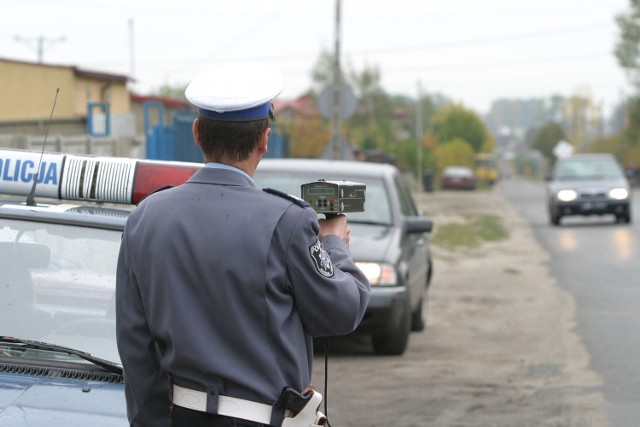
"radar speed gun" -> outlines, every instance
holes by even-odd
[[[328,217],[342,213],[363,212],[364,210],[366,185],[361,183],[346,181],[327,181],[323,179],[301,185],[301,198],[305,201],[318,213],[323,213]]]

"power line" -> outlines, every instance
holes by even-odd
[[[37,52],[38,63],[42,63],[43,59],[45,44],[53,45],[52,44],[65,41],[65,37],[51,38],[45,38],[44,36],[40,36],[36,38],[24,38],[19,36],[15,36],[14,39],[15,41],[22,42],[29,45],[33,47],[35,41],[35,45]]]
[[[196,60],[191,61],[192,64],[198,62],[209,61],[214,55],[231,47],[236,43],[241,41],[257,31],[264,31],[266,24],[278,15],[290,5],[295,2],[295,0],[291,0],[282,4],[280,8],[274,11],[252,27],[248,28],[244,32],[229,40],[223,45],[218,47],[215,51],[210,52],[206,56]]]
[[[385,71],[390,71],[404,73],[414,73],[417,71],[451,71],[452,68],[461,69],[467,69],[471,71],[476,71],[481,68],[512,67],[516,67],[532,65],[545,65],[556,66],[560,63],[567,63],[607,58],[613,58],[612,52],[593,52],[593,53],[570,55],[557,55],[545,57],[536,57],[516,59],[511,59],[488,62],[445,63],[436,64],[420,65],[415,64],[411,66],[401,65],[393,66],[393,65],[385,67]]]
[[[406,46],[402,46],[374,49],[369,49],[362,51],[350,51],[351,54],[393,53],[403,53],[434,49],[445,48],[467,47],[480,45],[519,41],[529,39],[533,39],[545,37],[551,37],[603,28],[611,26],[611,23],[596,23],[587,25],[564,28],[558,28],[550,30],[516,34],[479,38],[455,40],[436,43],[431,43],[420,45]]]
[[[343,53],[348,56],[353,55],[388,54],[409,53],[431,49],[465,47],[484,44],[491,44],[569,34],[608,27],[611,24],[599,23],[566,28],[557,28],[552,30],[536,32],[515,34],[508,34],[492,37],[457,40],[409,46],[398,46],[375,49],[357,50],[351,50]],[[256,56],[249,59],[256,60],[295,60],[313,58],[318,55],[308,51],[304,53],[276,54],[271,52],[262,56]],[[169,66],[174,62],[178,68],[185,69],[185,59],[151,59],[143,60],[139,62],[146,65],[163,66]],[[229,47],[234,43],[242,39],[262,25],[258,25],[246,33],[229,42],[224,46],[204,57],[188,61],[192,64],[210,60],[215,54]],[[95,64],[104,63],[114,63],[123,62],[119,60],[108,60],[102,59],[98,61],[90,61]],[[225,56],[216,58],[217,61],[237,60],[237,57]],[[266,19],[272,19],[275,14]]]

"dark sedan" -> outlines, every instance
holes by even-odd
[[[581,154],[559,159],[556,163],[552,174],[548,179],[547,195],[549,216],[551,224],[559,225],[562,217],[571,216],[614,215],[618,222],[630,223],[632,219],[630,186],[621,168],[615,158],[609,154]]]
[[[422,216],[416,208],[409,187],[399,170],[391,165],[374,163],[301,159],[262,159],[254,178],[258,187],[277,189],[297,196],[301,195],[301,184],[323,179],[330,181],[344,180],[366,184],[365,212],[348,214],[351,231],[350,249],[358,265],[367,275],[372,285],[372,297],[364,318],[355,333],[371,334],[374,350],[380,354],[401,354],[405,351],[411,331],[422,331],[426,324],[427,295],[432,273],[432,261],[428,243],[428,234],[432,228],[431,220]]]

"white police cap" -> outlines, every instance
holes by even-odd
[[[238,121],[259,119],[269,117],[271,102],[283,89],[283,77],[280,71],[270,65],[255,63],[233,63],[231,64],[222,64],[208,69],[195,77],[189,84],[185,92],[186,98],[197,107],[201,115],[218,120]]]

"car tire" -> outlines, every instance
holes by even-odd
[[[423,290],[420,301],[416,310],[412,315],[411,324],[411,331],[419,332],[424,330],[427,326],[428,312],[428,292],[431,280],[433,273],[433,265],[430,255],[427,262],[428,268],[428,273],[425,286]]]
[[[552,210],[549,211],[550,223],[555,226],[556,226],[560,225],[560,221],[562,216],[558,213],[557,213]]]
[[[411,324],[411,331],[416,332],[422,331],[426,328],[427,322],[428,301],[428,297],[427,288],[425,287],[419,303],[417,309],[412,313]]]
[[[616,215],[616,221],[619,223],[630,224],[631,222],[631,214],[629,211],[628,213],[620,215]]]
[[[373,347],[376,354],[385,355],[402,355],[406,349],[409,339],[411,324],[411,312],[409,303],[407,302],[402,318],[397,328],[393,331],[384,335],[372,335],[372,341]]]

